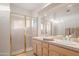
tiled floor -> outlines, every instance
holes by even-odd
[[[28,52],[17,55],[18,56],[34,56],[33,51],[28,51]]]

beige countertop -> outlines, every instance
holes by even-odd
[[[43,42],[47,42],[47,43],[51,44],[64,48],[68,49],[79,52],[79,43],[78,42],[70,41],[59,39],[53,39],[53,41],[48,41],[44,40],[43,41],[43,37],[33,37],[33,39],[39,40]],[[54,37],[44,37],[44,38],[51,39]]]

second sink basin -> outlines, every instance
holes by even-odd
[[[56,42],[63,44],[72,45],[77,44],[77,43],[73,41],[63,40],[57,40]]]

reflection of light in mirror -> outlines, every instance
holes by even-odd
[[[50,31],[50,24],[48,22],[47,27],[47,31]]]
[[[19,20],[20,21],[14,21],[13,28],[16,29],[23,29],[24,27],[24,22]]]
[[[55,20],[54,23],[59,23],[63,22],[63,20]]]
[[[41,24],[41,30],[43,30],[43,24]]]
[[[36,27],[37,25],[37,20],[38,19],[34,18],[32,20],[32,27]]]
[[[29,28],[30,26],[30,20],[26,20],[26,27]]]
[[[51,22],[54,22],[54,19],[50,19]]]
[[[62,20],[57,20],[51,19],[50,21],[54,23],[62,23],[64,21]]]

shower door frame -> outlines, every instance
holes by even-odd
[[[23,16],[24,16],[25,25],[24,23],[25,26],[24,27],[26,28],[26,19],[27,21],[26,17],[30,17],[31,19],[31,24],[30,22],[31,27],[30,28],[32,29],[32,23],[31,25],[32,21],[32,18],[37,18],[37,19],[39,18],[30,16],[24,15],[22,15],[18,13],[12,12],[10,12],[10,54],[11,56],[13,51],[12,50],[12,27],[11,14],[13,14]],[[26,49],[27,49],[26,44],[27,44],[26,41],[26,33],[27,35],[26,30],[25,28],[24,30],[24,51],[21,53],[27,52]],[[37,34],[38,34],[38,21],[37,23]],[[20,54],[19,52],[18,54]],[[17,55],[16,53],[15,55]],[[32,31],[33,30],[31,30],[31,31]],[[38,35],[37,35],[37,36],[38,36]]]

